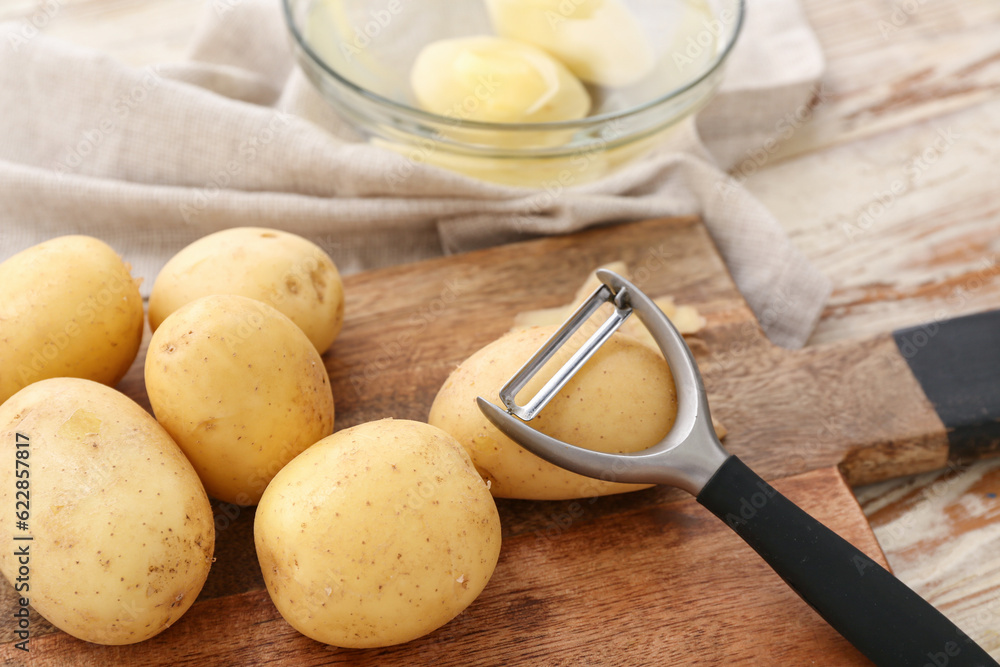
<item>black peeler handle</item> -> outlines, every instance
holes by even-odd
[[[697,496],[698,502],[724,521],[752,547],[800,596],[849,641],[876,664],[883,667],[964,666],[996,666],[997,662],[941,613],[881,566],[779,493],[735,456],[730,456]]]

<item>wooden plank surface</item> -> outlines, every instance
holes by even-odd
[[[779,664],[865,665],[869,663],[793,593],[733,532],[690,498],[640,509],[595,521],[563,524],[558,529],[507,537],[494,576],[482,595],[465,612],[438,631],[408,644],[373,651],[330,648],[300,635],[283,620],[271,604],[257,569],[246,591],[224,597],[203,596],[176,625],[145,643],[122,647],[104,647],[82,642],[62,633],[48,633],[32,640],[32,664],[41,667],[124,665],[186,665],[247,664],[300,665],[341,664],[393,666],[432,665],[667,665]],[[835,469],[831,468],[776,482],[776,488],[882,564],[885,560],[850,491]],[[249,513],[238,518],[246,549],[253,550]],[[8,643],[0,648],[0,660],[13,661],[20,658]],[[228,565],[225,554],[218,554],[211,578]]]
[[[939,468],[947,463],[948,445],[945,429],[888,337],[791,351],[773,347],[762,334],[752,314],[730,278],[704,226],[694,218],[635,223],[349,276],[346,280],[345,328],[325,359],[335,397],[337,429],[386,417],[426,420],[432,400],[452,369],[481,347],[509,330],[518,312],[567,304],[593,268],[614,261],[625,261],[639,286],[652,295],[674,295],[678,303],[695,305],[707,320],[706,329],[688,338],[704,376],[714,416],[730,426],[725,445],[768,480],[841,464],[849,482],[857,483]],[[567,503],[536,503],[509,517],[505,527],[516,533],[544,524],[550,514],[564,512]],[[142,378],[142,353],[119,387],[143,406],[149,408]],[[663,488],[647,502],[679,497],[679,491]],[[621,508],[614,500],[601,506],[608,513]]]
[[[1000,152],[1000,5],[990,0],[900,3],[856,0],[804,0],[805,9],[829,62],[822,84],[821,101],[801,128],[745,179],[746,186],[773,212],[802,250],[834,281],[835,289],[811,342],[864,338],[922,322],[1000,307],[1000,203],[996,197],[996,168]]]
[[[1000,642],[1000,524],[1000,461],[994,460],[972,465],[953,464],[939,471],[875,484],[857,490],[858,497],[873,525],[877,539],[885,551],[893,554],[893,565],[897,572],[906,572],[906,581],[998,658]]]
[[[856,484],[939,468],[947,463],[948,443],[943,426],[889,337],[788,351],[769,344],[729,276],[704,226],[695,218],[639,222],[359,274],[346,278],[345,329],[325,358],[337,408],[337,429],[386,417],[426,420],[433,398],[453,368],[477,350],[510,329],[519,311],[568,304],[581,283],[597,266],[619,260],[628,264],[638,286],[652,295],[673,295],[679,304],[695,305],[708,321],[704,330],[689,338],[704,377],[714,415],[731,428],[725,446],[770,480],[841,463],[850,483]],[[141,404],[147,405],[140,363],[135,363],[120,387]]]
[[[726,446],[770,480],[812,472],[847,489],[833,467],[846,457],[873,462],[883,476],[893,473],[892,461],[901,461],[901,471],[939,467],[948,453],[945,432],[902,361],[894,365],[881,358],[892,351],[884,339],[811,348],[794,352],[773,347],[766,341],[725,269],[703,225],[695,218],[634,223],[349,276],[345,281],[345,328],[325,359],[336,401],[338,429],[385,416],[425,420],[435,393],[458,362],[511,327],[518,312],[568,303],[585,277],[598,265],[624,260],[638,285],[652,295],[673,294],[679,304],[694,304],[707,318],[706,329],[689,340],[703,369],[713,411],[730,428]],[[499,501],[505,542],[523,550],[515,563],[541,557],[530,550],[541,542],[545,558],[584,565],[605,557],[612,564],[628,557],[633,547],[622,542],[622,531],[630,535],[683,496],[677,489],[659,488],[584,502]],[[238,624],[246,621],[254,628],[278,621],[264,594],[252,541],[252,510],[216,502],[217,558],[201,600],[218,600],[207,607]],[[760,608],[729,578],[716,598],[706,598],[699,607],[687,602],[652,620],[705,631],[702,620],[714,614],[732,618],[733,632],[759,633],[752,619],[775,619],[771,602]],[[544,633],[554,635],[600,621],[593,614],[602,609],[614,616],[639,593],[629,588],[618,598],[606,572],[598,571],[588,581],[582,600],[609,594],[603,606],[579,603],[563,615],[547,614]],[[173,642],[167,637],[142,644],[157,658],[188,652],[199,659],[210,660],[208,626],[194,624]],[[824,505],[852,535],[868,535],[868,524],[851,496],[818,489],[810,503]],[[62,656],[61,651],[97,651],[68,638],[35,619],[36,655]],[[512,591],[556,586],[548,569],[514,568],[501,577]],[[525,642],[522,657],[572,661],[590,659],[582,649]],[[118,388],[148,407],[142,377],[144,350]],[[697,568],[701,551],[660,554],[680,571]],[[250,632],[239,634],[222,650],[239,657],[258,640]],[[825,644],[808,632],[793,644],[807,652]],[[466,630],[474,637],[496,622],[489,616]],[[112,655],[116,659],[147,654],[138,646]],[[488,654],[465,655],[467,661],[491,663]],[[693,519],[682,511],[674,528],[682,529]],[[13,591],[6,590],[6,608],[14,606]],[[756,644],[734,643],[754,655]],[[726,551],[725,542],[717,542],[709,551]],[[9,641],[12,627],[0,628]],[[731,566],[719,568],[730,576]]]

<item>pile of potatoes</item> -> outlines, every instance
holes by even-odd
[[[209,497],[240,505],[255,505],[254,542],[267,589],[278,611],[299,632],[323,643],[352,648],[388,646],[426,635],[458,615],[483,591],[499,561],[501,523],[493,497],[548,499],[594,496],[639,488],[570,474],[529,454],[490,425],[475,406],[475,396],[496,397],[500,387],[551,333],[551,326],[516,330],[472,356],[454,371],[435,400],[427,423],[385,419],[334,432],[334,399],[323,358],[344,324],[344,286],[332,259],[312,242],[270,229],[237,228],[206,236],[175,255],[156,277],[149,301],[150,337],[143,374],[154,417],[113,387],[130,368],[140,348],[144,323],[143,302],[128,264],[103,242],[83,235],[55,238],[0,263],[0,447],[8,459],[25,458],[31,510],[27,529],[16,526],[14,511],[0,512],[3,535],[32,534],[31,590],[23,593],[41,615],[69,634],[99,644],[128,644],[148,639],[170,626],[195,602],[214,560],[214,519]],[[677,412],[674,386],[667,363],[640,340],[618,335],[593,358],[536,421],[539,430],[582,446],[617,452],[644,449],[667,435]],[[15,466],[1,467],[0,507],[15,507]],[[13,583],[19,567],[12,550],[0,551],[0,572]],[[27,455],[15,454],[17,440],[28,439]]]

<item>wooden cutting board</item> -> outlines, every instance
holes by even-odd
[[[57,667],[68,665],[299,665],[346,664],[412,667],[418,665],[725,665],[752,664],[809,665],[859,665],[870,664],[794,594],[739,538],[698,504],[686,499],[590,520],[591,506],[586,500],[565,517],[553,516],[545,530],[506,537],[497,569],[483,594],[460,616],[436,632],[408,644],[377,650],[344,650],[325,646],[301,635],[285,623],[271,603],[253,559],[252,509],[218,534],[219,546],[209,583],[198,602],[175,625],[151,640],[126,647],[107,647],[84,643],[58,631],[42,636],[42,623],[34,617],[30,664]],[[776,488],[884,565],[881,553],[848,488],[833,468],[777,481]],[[522,504],[503,503],[501,520],[521,510]],[[22,658],[7,644],[0,654],[5,661]]]
[[[730,430],[724,444],[776,487],[878,561],[886,563],[848,485],[941,467],[951,453],[947,430],[900,355],[892,336],[792,352],[771,347],[732,281],[706,231],[696,218],[638,222],[347,277],[345,330],[325,359],[334,389],[338,429],[384,417],[425,420],[435,393],[455,365],[511,327],[516,312],[567,304],[585,277],[597,266],[620,259],[628,263],[635,282],[650,295],[673,295],[679,304],[694,304],[707,319],[707,328],[689,341],[703,371],[713,412]],[[0,660],[34,664],[410,664],[866,664],[864,659],[787,588],[730,530],[678,490],[659,488],[615,497],[559,502],[498,501],[504,533],[501,561],[486,591],[465,613],[432,635],[402,646],[372,651],[349,651],[324,646],[300,636],[278,616],[264,589],[252,542],[253,509],[215,503],[217,532],[216,561],[198,603],[174,626],[150,641],[127,647],[105,647],[84,643],[55,630],[33,612],[30,655],[13,649],[13,624],[0,624]],[[148,408],[142,381],[144,350],[120,388]],[[13,590],[4,588],[4,619],[15,605]]]

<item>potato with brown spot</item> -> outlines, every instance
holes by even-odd
[[[138,281],[132,277],[129,266],[106,243],[87,236],[62,236],[21,251],[0,264],[0,404],[29,383],[52,377],[80,377],[113,386],[124,376],[137,354],[143,333],[143,305]]]
[[[334,430],[334,402],[328,375],[321,357],[305,335],[289,318],[263,302],[236,295],[213,295],[197,299],[170,315],[152,336],[146,356],[145,385],[156,419],[165,427],[191,461],[211,496],[238,505],[255,505],[272,477],[299,453]]]
[[[8,537],[31,535],[32,541],[10,540],[10,547],[0,550],[0,571],[16,589],[25,566],[29,588],[17,593],[29,599],[32,607],[55,626],[80,639],[101,644],[132,644],[152,637],[176,622],[196,600],[211,567],[215,539],[213,513],[205,492],[191,464],[161,426],[139,406],[119,392],[87,379],[57,378],[40,381],[21,390],[0,407],[0,451],[10,464],[0,469],[0,502],[10,510],[0,513],[0,533]],[[25,507],[25,528],[17,527],[15,511]],[[25,560],[16,554],[20,547],[30,551]]]
[[[274,229],[246,227],[229,229],[202,237],[177,253],[161,270],[153,286],[149,304],[150,327],[154,332],[170,314],[199,297],[217,294],[235,294],[265,302],[287,316],[300,327],[321,354],[329,348],[342,328],[344,313],[344,297],[342,279],[332,259],[319,246],[297,235]]]
[[[467,450],[480,473],[491,482],[491,492],[498,497],[547,500],[589,497],[642,489],[647,486],[592,479],[564,470],[533,455],[505,436],[485,418],[475,402],[478,395],[500,405],[499,390],[558,328],[553,325],[513,331],[470,356],[449,376],[433,402],[427,422],[452,434]],[[609,339],[530,424],[541,432],[582,448],[615,453],[636,452],[650,447],[666,436],[676,419],[677,401],[673,378],[667,362],[656,352],[630,336],[619,333]],[[539,373],[518,397],[521,403],[538,391],[550,375]],[[565,346],[559,353],[568,356],[570,350]]]
[[[347,648],[367,648],[393,645],[420,637],[442,626],[472,603],[489,581],[498,560],[501,539],[499,517],[493,499],[463,448],[447,433],[420,422],[385,419],[346,429],[318,442],[287,465],[270,483],[256,512],[254,527],[256,548],[267,589],[280,614],[298,631],[320,642]]]

